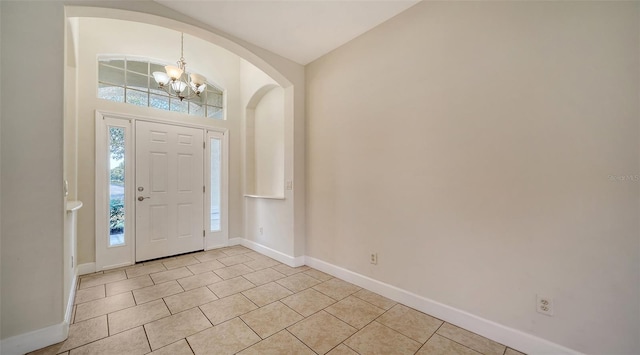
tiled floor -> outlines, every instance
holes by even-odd
[[[72,323],[67,341],[36,351],[32,354],[160,354],[326,354],[475,354],[516,355],[520,353],[495,342],[308,267],[292,268],[241,246],[227,248],[153,261],[126,268],[82,276],[77,291]]]

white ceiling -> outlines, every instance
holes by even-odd
[[[417,0],[289,0],[285,1],[257,0],[250,1],[242,0],[153,0],[163,5],[203,22],[227,33],[299,63],[305,65],[367,31],[417,3]]]

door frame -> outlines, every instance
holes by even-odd
[[[228,156],[229,146],[228,131],[223,132],[207,129],[205,132],[205,184],[206,188],[205,201],[209,195],[209,203],[205,202],[204,210],[205,226],[205,250],[213,249],[228,246],[229,235],[228,228],[228,220],[229,210],[228,206],[229,192],[228,186],[229,180],[229,161]],[[210,222],[211,202],[210,204],[211,178],[211,145],[208,144],[211,138],[216,138],[221,140],[221,187],[227,186],[227,188],[221,188],[220,205],[220,221],[221,231],[213,233],[211,230]]]
[[[95,202],[94,206],[95,214],[95,271],[106,270],[135,264],[135,185],[135,153],[136,121],[142,121],[201,129],[204,130],[205,142],[204,177],[208,192],[210,189],[210,169],[208,161],[210,160],[209,133],[213,132],[222,135],[222,184],[227,187],[222,189],[221,204],[221,227],[223,235],[216,238],[210,235],[208,222],[205,215],[205,224],[207,228],[204,240],[204,250],[227,246],[229,238],[228,224],[229,208],[228,202],[229,186],[229,129],[201,124],[175,120],[133,115],[99,110],[95,110]],[[123,246],[109,247],[107,243],[109,237],[108,230],[108,178],[108,149],[107,126],[125,127],[129,133],[125,137],[125,144],[128,148],[125,152],[125,205],[134,207],[125,210],[125,233],[130,232]],[[117,250],[117,262],[109,261],[110,257],[110,249]],[[205,195],[203,210],[207,213],[210,209],[210,201]]]

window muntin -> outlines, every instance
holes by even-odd
[[[211,83],[207,82],[207,87],[200,97],[187,101],[169,97],[166,92],[158,87],[151,73],[158,71],[164,71],[164,65],[159,64],[139,59],[121,58],[104,58],[98,60],[98,89],[97,98],[118,102],[123,102],[139,106],[150,107],[163,110],[178,112],[191,115],[216,119],[224,119],[224,91]]]

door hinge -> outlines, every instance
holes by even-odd
[[[203,149],[206,149],[206,142],[203,141]]]
[[[207,187],[205,186],[203,186],[203,193],[207,192],[206,191],[205,188]]]
[[[205,230],[203,230],[203,239],[205,236]]]

